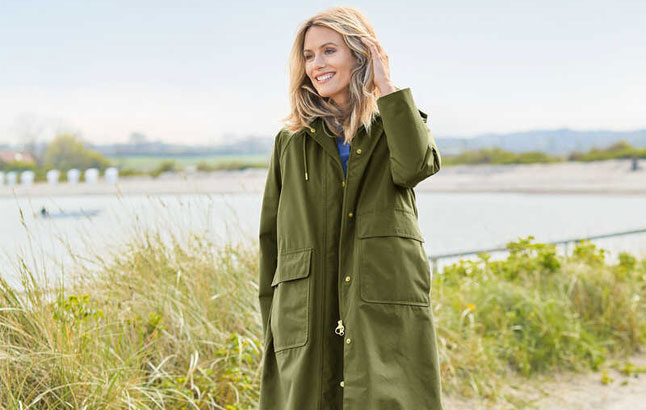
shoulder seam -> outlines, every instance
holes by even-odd
[[[295,132],[289,132],[289,135],[286,137],[288,141],[284,141],[282,144],[281,152],[279,157],[279,161],[281,161],[283,156],[287,150],[287,147],[297,134],[301,133],[303,131],[299,131]]]

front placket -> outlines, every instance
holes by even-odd
[[[345,179],[343,183],[344,190],[343,197],[341,226],[339,244],[339,280],[338,284],[340,317],[335,332],[339,336],[344,337],[344,355],[351,353],[347,350],[351,348],[352,340],[350,336],[352,332],[348,330],[348,324],[345,317],[349,287],[353,280],[354,275],[351,271],[352,268],[353,252],[349,251],[353,248],[345,246],[353,243],[353,235],[354,229],[351,228],[356,219],[356,211],[354,207],[356,200],[357,191],[356,187],[355,168],[353,164],[357,160],[353,159],[361,154],[360,141],[361,132],[360,130],[350,142],[350,154],[347,161]],[[339,384],[341,388],[345,387],[345,380],[340,380]]]

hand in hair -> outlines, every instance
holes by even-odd
[[[373,78],[375,86],[378,89],[380,96],[384,96],[393,92],[396,90],[390,79],[389,64],[389,58],[381,44],[374,38],[361,37],[362,42],[368,46],[373,60]]]

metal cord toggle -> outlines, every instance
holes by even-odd
[[[338,335],[343,336],[344,334],[344,327],[341,319],[340,321],[339,319],[337,327],[335,329],[335,333]]]

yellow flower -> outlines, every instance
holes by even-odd
[[[475,305],[472,303],[470,303],[466,305],[466,308],[470,310],[472,312],[476,311],[475,310]]]

